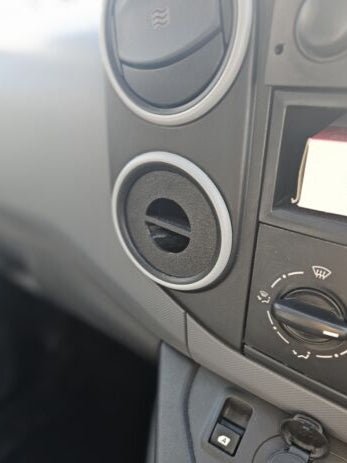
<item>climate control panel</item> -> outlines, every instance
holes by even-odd
[[[347,289],[345,283],[345,270],[347,266],[347,248],[342,246],[273,227],[262,225],[259,234],[250,296],[245,343],[250,347],[295,370],[340,392],[347,393],[347,378],[344,372],[347,365]]]

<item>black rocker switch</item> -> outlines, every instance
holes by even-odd
[[[223,419],[221,423],[217,423],[210,439],[210,443],[224,452],[231,456],[235,455],[243,434],[244,430],[238,427],[231,423],[225,422],[227,421]]]
[[[230,456],[236,455],[239,446],[246,429],[252,413],[252,410],[250,406],[238,397],[235,395],[226,400],[216,424],[214,428],[209,441],[212,445]]]

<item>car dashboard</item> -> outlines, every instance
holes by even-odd
[[[161,343],[155,445],[148,461],[251,462],[310,461],[321,457],[327,462],[347,461],[347,383],[345,369],[347,358],[347,295],[344,270],[347,264],[346,215],[322,208],[316,199],[314,209],[301,206],[297,190],[308,174],[308,140],[340,121],[347,112],[347,86],[346,5],[344,1],[303,0],[164,0],[87,0],[36,2],[30,0],[1,6],[0,61],[1,136],[0,203],[0,271],[32,292],[42,293],[140,353],[154,358]],[[289,416],[300,427],[306,418],[313,434],[328,435],[330,453],[325,449],[326,441],[307,446],[288,429]],[[313,198],[328,196],[336,181],[328,169],[322,173],[323,183],[313,181],[310,192]],[[284,442],[305,452],[290,460]],[[338,173],[347,165],[326,164]]]

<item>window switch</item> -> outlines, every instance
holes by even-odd
[[[210,441],[211,444],[223,451],[229,455],[234,456],[241,439],[241,435],[229,428],[223,425],[224,424],[217,423],[212,434]]]

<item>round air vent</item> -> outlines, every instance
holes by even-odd
[[[178,290],[197,290],[212,284],[221,276],[229,260],[232,244],[232,228],[229,213],[224,201],[216,186],[204,172],[194,164],[179,155],[162,152],[151,152],[136,157],[123,168],[115,183],[112,199],[112,211],[115,228],[122,245],[128,255],[137,267],[147,276],[161,285]]]
[[[110,81],[124,103],[139,116],[151,122],[166,125],[181,125],[202,116],[221,100],[236,78],[245,56],[250,36],[252,20],[252,0],[106,0],[104,8],[102,37],[102,47],[104,62]]]

